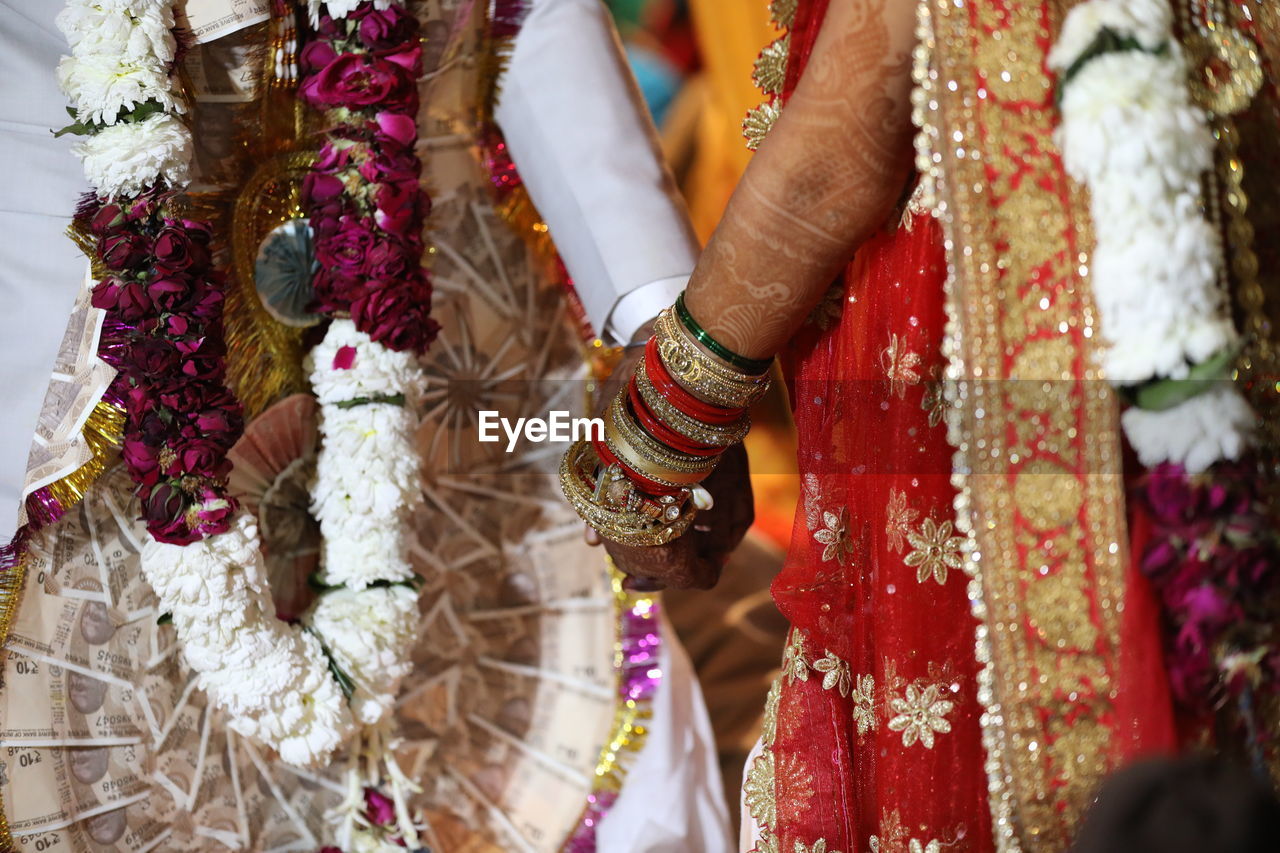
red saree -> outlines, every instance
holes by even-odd
[[[952,141],[954,126],[970,136],[943,153],[950,220],[916,216],[913,225],[893,223],[861,249],[846,274],[783,356],[798,428],[802,496],[786,565],[772,586],[775,600],[793,626],[780,677],[770,695],[761,753],[749,769],[744,798],[760,832],[759,853],[937,853],[1064,849],[1101,776],[1131,755],[1174,746],[1150,592],[1130,566],[1113,397],[1099,395],[1090,362],[1092,310],[1087,284],[1088,225],[1050,140],[1056,113],[1043,60],[1067,2],[999,0],[961,4],[928,0],[940,29],[933,66],[948,83],[930,117]],[[799,77],[826,7],[818,1],[801,4],[792,30],[787,92]],[[944,337],[970,386],[948,414],[942,391]],[[956,456],[944,420],[968,455]],[[948,329],[948,300],[957,306]]]

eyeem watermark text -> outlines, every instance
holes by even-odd
[[[478,412],[478,440],[483,443],[500,442],[499,427],[506,436],[507,441],[506,452],[513,452],[521,437],[532,443],[555,442],[567,443],[583,440],[604,440],[604,421],[599,418],[573,417],[569,411],[550,410],[547,418],[535,417],[510,419],[502,417],[498,411],[482,410]]]

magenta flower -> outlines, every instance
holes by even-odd
[[[366,808],[366,816],[373,825],[386,827],[395,825],[396,821],[394,802],[388,797],[371,786],[364,789]]]

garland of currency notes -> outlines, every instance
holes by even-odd
[[[191,133],[177,117],[187,109],[174,70],[173,0],[72,0],[58,20],[73,50],[58,71],[64,90],[74,103],[72,132],[88,136],[76,149],[95,192],[83,207],[84,243],[92,247],[99,271],[109,273],[94,292],[120,339],[112,354],[129,387],[124,396],[134,440],[126,433],[125,463],[141,490],[150,535],[141,552],[143,571],[177,630],[184,658],[212,699],[230,715],[230,728],[276,749],[284,761],[301,766],[321,765],[360,732],[353,749],[352,790],[387,779],[400,806],[412,785],[391,760],[386,725],[400,681],[411,667],[408,652],[416,623],[416,585],[408,557],[406,526],[415,506],[418,460],[412,443],[413,421],[406,403],[421,381],[413,354],[378,344],[348,319],[336,319],[311,357],[312,379],[321,405],[323,441],[313,499],[325,538],[319,602],[298,626],[277,619],[255,521],[225,493],[226,442],[240,431],[238,406],[224,389],[220,273],[212,265],[208,225],[180,220],[169,210],[190,177]],[[330,16],[389,8],[385,0],[365,4],[337,3]],[[416,844],[416,829],[405,808],[398,808],[398,838]],[[416,26],[404,26],[403,55],[421,55]],[[397,136],[404,136],[407,105],[387,108]],[[358,820],[347,818],[340,839],[345,846],[355,840]],[[170,304],[193,287],[198,297],[192,310]],[[188,288],[159,288],[157,283],[176,281]],[[417,126],[402,141],[411,152]],[[177,275],[195,265],[199,276]]]

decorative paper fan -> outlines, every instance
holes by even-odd
[[[311,228],[305,219],[293,219],[273,229],[261,242],[255,264],[255,285],[264,306],[277,320],[289,326],[304,327],[318,323],[322,318],[307,309],[313,298],[312,278],[318,265],[314,253]]]
[[[280,401],[252,421],[229,455],[234,466],[230,481],[231,492],[258,518],[268,573],[279,615],[283,618],[295,618],[305,610],[313,597],[307,581],[318,567],[320,538],[318,525],[309,514],[309,485],[314,474],[317,443],[317,404],[310,395],[297,394]]]

